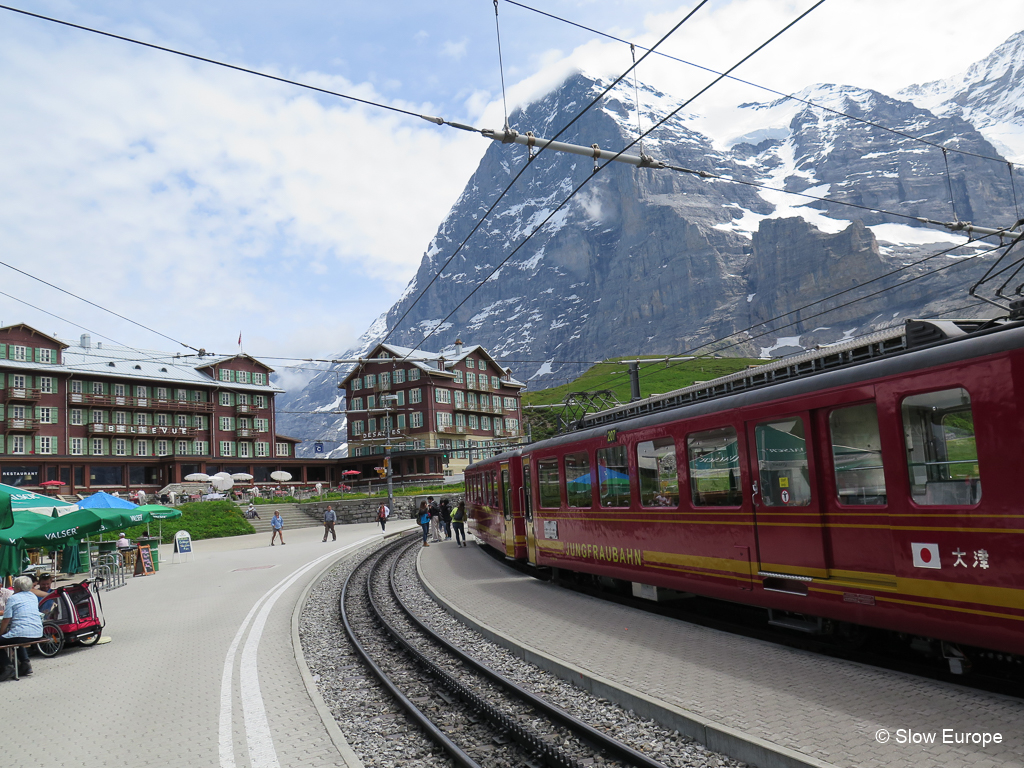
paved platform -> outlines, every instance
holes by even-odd
[[[302,678],[305,665],[293,644],[292,617],[304,589],[326,568],[367,541],[382,538],[376,524],[337,526],[338,542],[321,543],[322,527],[285,531],[286,546],[269,547],[269,534],[194,542],[195,559],[172,565],[170,545],[161,546],[159,573],[129,579],[126,586],[101,594],[110,642],[89,648],[69,647],[52,659],[33,656],[34,676],[0,684],[0,706],[6,726],[0,739],[0,763],[20,768],[137,766],[287,768],[291,766],[347,766],[339,731],[324,724]],[[416,526],[412,520],[389,524],[388,534]]]
[[[930,768],[1024,766],[1024,701],[808,653],[640,612],[578,594],[513,572],[473,544],[463,549],[446,542],[421,550],[418,569],[430,588],[451,609],[526,658],[612,700],[619,700],[639,713],[672,722],[674,727],[739,759],[765,766],[837,766],[863,768],[918,766]],[[1001,734],[1001,744],[943,744],[944,728],[954,733]],[[915,737],[926,741],[898,743]]]

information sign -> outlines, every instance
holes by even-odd
[[[138,544],[137,549],[137,553],[134,576],[147,575],[155,574],[155,570],[151,548],[149,545]]]
[[[194,553],[192,549],[192,545],[190,533],[186,530],[180,530],[175,534],[174,541],[174,547],[172,557],[172,562],[184,562],[187,555],[191,555],[194,562]],[[182,559],[178,560],[179,556]]]

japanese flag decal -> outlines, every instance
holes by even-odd
[[[930,543],[911,543],[914,567],[936,569],[941,569],[939,550],[938,544]]]

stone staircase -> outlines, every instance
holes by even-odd
[[[271,532],[271,519],[275,511],[278,511],[283,519],[285,532],[299,528],[322,527],[323,523],[320,519],[313,517],[302,510],[298,504],[284,503],[280,504],[264,504],[256,505],[256,510],[260,517],[249,521],[258,533]],[[243,512],[247,508],[247,504],[239,504],[240,508]]]

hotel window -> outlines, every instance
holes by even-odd
[[[105,422],[105,415],[103,411],[93,410],[92,413],[91,423],[100,424]]]
[[[460,384],[464,384],[464,372],[460,369],[456,369],[454,372],[455,376],[454,382]]]
[[[229,417],[220,417],[219,422],[219,428],[223,431],[229,431],[233,430],[233,426],[232,422],[233,420]]]
[[[351,386],[352,390],[357,390],[362,388],[362,378],[353,378]]]
[[[39,388],[41,393],[46,394],[53,394],[53,381],[52,377],[39,377]]]
[[[102,382],[93,382],[91,386],[92,394],[95,395],[104,395],[104,387]]]
[[[120,425],[124,425],[128,423],[128,414],[125,412],[119,412],[114,412],[114,423]]]
[[[255,425],[255,430],[258,432],[265,432],[269,431],[269,419],[256,418],[254,421]]]
[[[380,386],[382,389],[386,389],[390,388],[390,382],[391,380],[389,372],[383,372],[379,374],[380,380]]]
[[[286,443],[276,443],[276,454],[279,456],[290,456],[290,445]]]
[[[410,404],[420,403],[422,400],[422,391],[420,388],[417,388],[409,390],[409,400]]]
[[[405,383],[405,369],[399,369],[392,372],[392,381],[394,384]]]
[[[252,376],[253,380],[253,384],[258,385],[264,385],[265,381],[265,373],[255,372]]]
[[[46,348],[39,348],[36,350],[37,354],[37,362],[42,363],[46,363],[48,364],[53,362],[53,350]]]
[[[364,376],[364,384],[366,388],[371,389],[375,388],[376,384],[376,374],[368,374]]]
[[[435,402],[440,403],[451,403],[451,394],[450,390],[438,388],[434,390],[435,392]]]
[[[468,424],[469,428],[474,430],[479,429],[479,417],[471,413],[468,418]]]
[[[369,433],[375,433],[377,430],[377,418],[369,418],[367,422],[367,428]]]
[[[53,438],[48,436],[40,436],[38,439],[38,452],[41,454],[49,454],[54,453],[53,448]]]
[[[193,447],[194,455],[206,455],[208,451],[207,441],[193,441]]]
[[[146,456],[150,455],[150,440],[136,440],[136,456]]]
[[[265,442],[257,442],[255,446],[256,448],[256,457],[267,457],[269,454],[269,443]]]
[[[266,396],[262,395],[255,395],[254,398],[254,403],[255,407],[260,408],[267,408],[267,400]]]
[[[236,371],[236,382],[245,384],[249,383],[249,372],[245,371]]]
[[[118,439],[114,441],[114,451],[115,455],[120,456],[125,456],[127,453],[127,441],[123,439]]]
[[[454,390],[454,405],[456,408],[460,408],[464,407],[465,403],[465,392],[461,390]]]
[[[48,407],[37,407],[37,417],[40,423],[46,424],[55,423],[50,421],[52,413],[52,409]]]
[[[352,399],[351,406],[351,410],[363,410],[363,398],[358,397]]]
[[[415,411],[410,414],[410,428],[421,428],[423,425],[423,413],[419,411]]]
[[[478,377],[478,388],[482,390],[488,390],[488,377],[484,374],[480,374]]]
[[[372,410],[376,408],[376,395],[370,395],[366,397],[367,410]]]
[[[168,414],[156,414],[155,418],[155,422],[156,426],[164,427],[169,426],[169,419]]]
[[[400,391],[396,393],[396,398],[395,404],[398,406],[405,406],[405,391]]]
[[[10,439],[11,453],[16,454],[25,454],[25,440],[24,436],[11,436]]]
[[[91,451],[91,455],[104,455],[104,443],[103,439],[99,438],[95,438],[92,440]]]
[[[114,384],[114,396],[120,397],[124,397],[126,394],[125,384]]]
[[[506,418],[505,421],[506,430],[509,432],[514,433],[518,431],[518,419],[510,419]]]
[[[482,416],[480,419],[480,429],[486,431],[491,431],[491,421],[490,417],[486,416]]]
[[[10,348],[10,359],[18,361],[27,361],[27,347],[12,345]]]
[[[181,455],[188,455],[188,441],[180,440],[182,441],[177,441],[177,453]]]
[[[177,414],[176,417],[176,425],[179,427],[188,427],[188,419],[187,415],[183,414]]]
[[[417,368],[413,368],[408,370],[408,381],[418,381],[420,378],[420,370]]]
[[[169,454],[168,445],[168,441],[162,440],[156,442],[156,456],[165,456]]]
[[[249,394],[239,393],[236,398],[236,405],[249,405]]]
[[[79,456],[83,454],[83,438],[71,438],[70,445],[70,451],[71,455]]]
[[[447,412],[436,412],[436,420],[438,429],[445,427],[450,427],[452,424],[452,414]]]
[[[400,431],[406,429],[406,415],[401,413],[397,415],[397,429]]]
[[[232,456],[232,443],[229,441],[220,441],[220,455],[226,457]]]
[[[82,381],[78,380],[71,380],[71,394],[82,394],[83,390]]]
[[[466,372],[466,384],[467,388],[476,388],[476,373]]]
[[[465,364],[468,369],[472,369],[475,367],[475,363],[474,359],[470,358],[466,358]]]
[[[26,377],[23,375],[12,375],[12,386],[15,388],[26,388]]]
[[[223,382],[230,382],[232,379],[231,375],[232,371],[225,369],[220,369],[219,374],[219,380]]]
[[[358,420],[351,423],[351,431],[353,435],[360,435],[364,433],[365,424],[362,420]]]
[[[222,406],[231,406],[231,393],[227,392],[221,392],[219,395],[219,404]]]
[[[250,443],[246,442],[240,442],[238,445],[238,456],[241,458],[249,458],[251,455],[250,447]]]
[[[500,381],[497,376],[490,377],[491,383],[491,388],[495,390],[500,389]]]
[[[83,411],[80,409],[70,409],[70,423],[73,425],[83,425]]]
[[[458,412],[455,416],[455,426],[464,428],[466,425],[466,415]]]

